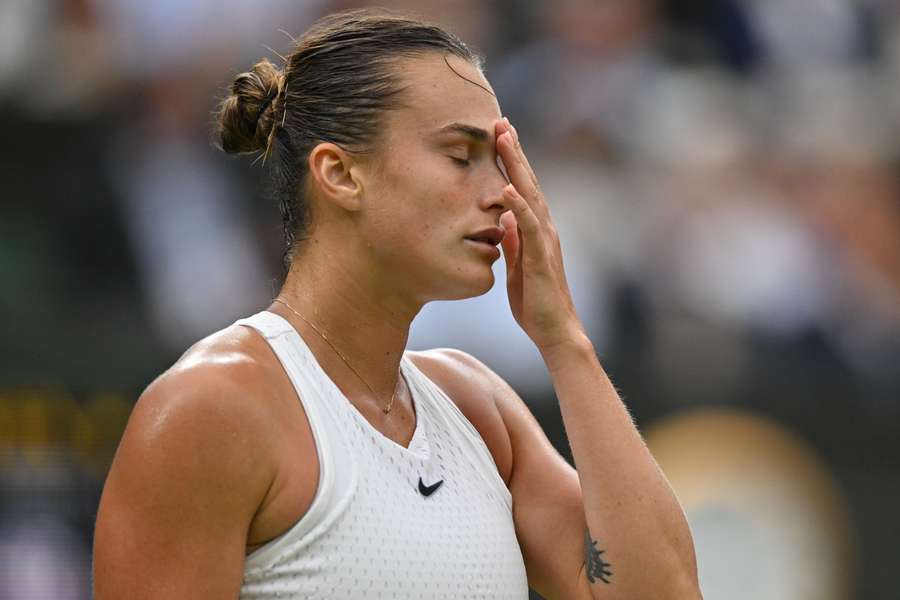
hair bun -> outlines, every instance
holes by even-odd
[[[218,116],[219,129],[218,134],[221,147],[226,153],[245,153],[266,149],[274,122],[275,100],[283,86],[284,73],[267,59],[263,59],[252,66],[250,71],[237,75],[231,87],[231,93],[220,105]]]

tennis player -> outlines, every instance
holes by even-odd
[[[93,580],[95,599],[408,599],[441,598],[526,599],[529,585],[548,599],[699,599],[693,542],[682,509],[600,363],[572,304],[551,213],[513,127],[504,117],[477,55],[449,32],[413,19],[369,10],[327,16],[296,42],[283,70],[264,60],[237,78],[219,113],[221,147],[228,153],[260,152],[284,216],[288,273],[272,305],[198,342],[143,392],[134,409],[107,478],[96,523]],[[456,350],[405,351],[410,324],[426,302],[474,297],[491,289],[502,247],[511,312],[540,352],[554,384],[576,468],[559,456],[517,393],[478,359]]]

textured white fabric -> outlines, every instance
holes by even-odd
[[[400,370],[411,391],[416,414],[416,429],[407,449],[378,432],[327,377],[297,331],[279,315],[263,311],[236,323],[253,327],[265,337],[292,380],[311,424],[320,466],[318,488],[310,509],[289,531],[250,554],[245,563],[241,600],[262,599],[528,599],[528,589],[524,564],[513,526],[511,497],[481,436],[453,402],[404,355]],[[429,497],[419,492],[419,478],[428,486],[444,481]]]

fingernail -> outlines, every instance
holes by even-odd
[[[503,121],[507,129],[508,129],[512,126],[511,125],[507,117],[503,116]]]

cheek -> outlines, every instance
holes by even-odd
[[[406,155],[404,161],[392,161],[383,165],[377,180],[377,194],[382,199],[383,212],[379,215],[380,229],[399,242],[404,252],[417,255],[429,254],[435,252],[445,253],[462,235],[460,228],[465,211],[466,199],[472,195],[467,193],[463,170],[455,169],[452,164],[446,164],[432,152],[412,152]],[[395,155],[405,156],[398,151]]]
[[[397,210],[396,216],[401,220],[417,219],[429,224],[443,220],[459,212],[460,200],[464,193],[460,186],[464,184],[449,166],[438,164],[433,160],[411,161],[399,168],[385,174],[385,184],[381,192],[389,199],[388,203]]]

